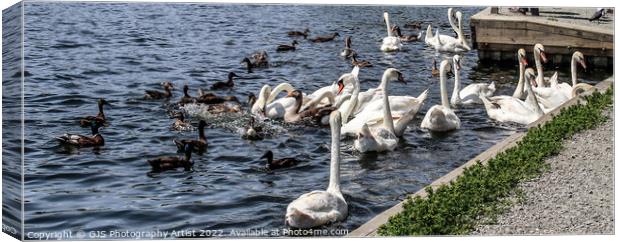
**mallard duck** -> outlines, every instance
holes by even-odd
[[[256,127],[255,124],[255,118],[252,116],[249,121],[248,126],[242,131],[242,135],[240,136],[244,139],[251,140],[261,140],[264,138],[264,134],[262,132],[262,128],[260,127]]]
[[[221,89],[229,89],[234,87],[233,77],[239,77],[233,72],[229,72],[228,77],[228,81],[226,82],[218,82],[214,83],[211,87],[212,90]]]
[[[80,147],[89,147],[102,146],[105,144],[104,139],[99,132],[99,128],[102,126],[95,120],[90,122],[91,128],[92,136],[88,136],[75,134],[70,134],[68,133],[55,139],[59,140],[61,143]]]
[[[350,35],[345,38],[345,48],[341,51],[340,55],[348,59],[349,58],[354,54],[355,54],[355,52],[351,47],[351,43],[352,43]]]
[[[433,64],[431,72],[431,76],[434,77],[435,77],[439,76],[439,72],[440,73],[438,69],[436,64],[436,60],[434,58],[432,64]]]
[[[334,40],[338,35],[339,37],[339,33],[335,32],[330,36],[319,36],[312,39],[311,40],[312,42],[319,43],[326,42]]]
[[[95,116],[88,116],[80,120],[80,126],[82,127],[86,127],[90,126],[92,121],[96,121],[100,126],[107,124],[106,118],[103,109],[103,105],[106,104],[110,105],[109,104],[105,99],[101,98],[98,101],[98,105],[99,113]]]
[[[239,102],[239,101],[236,97],[232,95],[226,96],[218,96],[212,93],[206,93],[201,89],[199,87],[198,91],[199,97],[195,99],[198,103],[207,104],[218,104],[223,103],[229,101],[235,102]]]
[[[193,148],[191,144],[187,144],[184,148],[184,157],[171,156],[167,156],[155,158],[147,161],[151,167],[153,172],[157,173],[169,170],[174,170],[182,167],[186,171],[190,171],[193,166],[193,162],[190,161]]]
[[[178,140],[174,139],[173,141],[176,145],[179,151],[185,150],[184,149],[185,145],[190,144],[192,145],[194,153],[195,152],[202,153],[207,147],[208,145],[204,130],[206,123],[204,120],[200,120],[198,126],[198,139],[186,139]]]
[[[296,37],[299,36],[303,36],[305,40],[306,39],[310,31],[307,27],[304,31],[305,32],[295,31],[290,31],[286,34],[288,34],[288,36],[292,36]]]
[[[278,45],[277,47],[277,51],[294,51],[296,49],[296,45],[299,43],[295,40],[290,44],[292,45]]]
[[[404,27],[408,28],[421,29],[422,27],[422,22],[420,21],[414,21],[404,24]]]
[[[184,118],[184,114],[181,112],[174,112],[172,117],[170,118],[176,118],[175,122],[171,125],[171,129],[179,131],[190,131],[194,129],[190,122],[185,120]]]
[[[400,27],[399,27],[395,25],[395,26],[392,27],[392,32],[394,32],[397,37],[399,37],[402,42],[409,42],[418,41],[421,37],[421,31],[420,34],[418,36],[410,35],[402,35]]]
[[[300,162],[300,161],[295,158],[290,157],[288,158],[283,158],[275,160],[273,158],[273,152],[270,150],[263,155],[260,159],[262,159],[266,158],[268,163],[264,166],[268,169],[271,170],[290,167],[294,166]]]
[[[144,98],[148,100],[148,99],[152,100],[157,99],[171,98],[172,94],[171,90],[174,88],[172,83],[166,81],[161,83],[162,87],[164,87],[165,92],[161,92],[156,90],[149,90],[145,91],[145,93]]]
[[[268,67],[268,57],[266,51],[261,51],[263,52],[259,52],[252,55],[251,58],[246,57],[240,62],[246,64],[246,66],[248,73],[251,73],[254,68],[267,67]]]
[[[361,68],[364,67],[372,67],[372,64],[368,61],[362,60],[364,61],[358,61],[357,58],[357,54],[353,54],[351,57],[351,63],[353,66],[357,66]]]
[[[212,114],[229,113],[237,113],[242,111],[242,106],[237,103],[233,103],[227,102],[229,103],[225,103],[208,105],[207,110],[208,112]]]
[[[184,85],[183,90],[184,95],[178,103],[182,105],[190,103],[194,103],[198,100],[195,98],[190,96],[188,92],[189,90],[189,89],[188,85]]]

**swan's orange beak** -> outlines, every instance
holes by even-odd
[[[545,52],[541,51],[540,53],[540,57],[542,58],[543,63],[547,63],[548,60],[547,59]]]
[[[585,70],[587,70],[587,68],[586,64],[584,60],[580,60],[579,63],[583,68]]]
[[[521,62],[524,66],[527,66],[528,64],[527,60],[524,58],[523,59],[522,57]]]
[[[344,89],[344,85],[341,79],[340,81],[339,79],[338,84],[338,90],[337,95],[340,95],[343,89]]]

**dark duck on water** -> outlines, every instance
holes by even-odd
[[[328,42],[333,40],[338,36],[340,36],[339,33],[335,32],[330,36],[320,36],[316,37],[313,39],[311,39],[312,42],[317,43]]]
[[[153,172],[157,173],[169,170],[174,170],[178,168],[184,168],[185,171],[191,171],[194,163],[190,161],[191,157],[192,150],[193,148],[191,144],[187,144],[184,148],[184,157],[171,156],[167,156],[155,158],[147,161],[151,167]]]
[[[162,87],[164,88],[164,92],[162,92],[155,90],[149,90],[145,91],[145,95],[144,98],[148,100],[162,99],[167,98],[171,98],[172,94],[171,90],[174,88],[172,83],[167,81],[161,83]]]
[[[196,98],[190,96],[188,92],[189,92],[189,88],[188,85],[184,85],[183,90],[184,95],[179,102],[179,104],[184,105],[184,104],[193,103],[197,101]]]
[[[245,62],[248,73],[251,73],[254,68],[266,68],[269,66],[268,61],[268,56],[266,52],[265,51],[261,51],[261,52],[254,53],[250,58],[246,57],[240,62],[244,64]]]
[[[290,44],[292,45],[283,45],[285,44],[280,45],[277,47],[277,51],[292,51],[296,50],[296,45],[299,43],[295,40]]]
[[[192,151],[195,152],[200,153],[205,151],[208,145],[206,137],[204,131],[206,124],[205,120],[200,120],[198,126],[198,139],[186,139],[178,140],[174,139],[173,141],[177,147],[180,151],[184,150],[184,147],[189,144],[193,147]]]
[[[198,103],[207,104],[219,104],[230,101],[233,102],[239,102],[239,101],[236,97],[231,95],[229,96],[218,96],[212,93],[206,93],[201,89],[199,89],[198,92],[199,94],[199,98],[198,96],[197,101]]]
[[[267,159],[267,163],[265,166],[267,169],[272,170],[290,167],[297,165],[300,161],[295,158],[290,157],[288,158],[283,158],[275,160],[273,158],[273,152],[270,150],[263,155],[260,159]]]
[[[286,34],[288,34],[288,36],[294,37],[303,36],[305,40],[306,39],[310,31],[307,27],[303,32],[299,31],[290,31]]]
[[[80,120],[80,126],[83,127],[88,127],[90,126],[92,121],[98,122],[97,123],[101,126],[107,124],[106,118],[103,109],[103,105],[105,104],[110,105],[105,99],[101,98],[98,101],[98,105],[99,113],[95,116],[88,116]]]
[[[230,72],[228,75],[228,81],[226,82],[218,82],[214,83],[211,87],[212,90],[225,89],[230,89],[234,87],[234,83],[233,81],[234,77],[240,77],[233,72]]]
[[[90,122],[91,128],[92,136],[88,136],[76,134],[70,134],[68,133],[56,138],[60,143],[70,145],[81,147],[91,147],[102,146],[105,144],[104,139],[99,132],[99,128],[102,126],[96,121],[94,120]]]

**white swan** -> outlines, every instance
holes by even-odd
[[[532,90],[531,83],[535,81],[536,75],[532,69],[528,68],[525,73],[526,80],[525,83],[525,87],[527,94],[526,100],[524,101],[514,97],[507,96],[491,97],[492,98],[481,97],[484,103],[488,116],[492,119],[502,122],[513,122],[527,125],[528,124],[535,121],[543,115],[545,114],[538,104],[538,101]]]
[[[342,81],[343,87],[336,81],[331,84],[331,85],[320,88],[305,97],[305,98],[310,99],[315,99],[315,97],[319,97],[322,93],[327,92],[332,92],[336,97],[335,101],[338,103],[342,103],[343,100],[340,100],[342,96],[352,93],[353,86],[349,84],[353,83],[353,78],[358,78],[360,68],[358,66],[354,66],[351,72],[343,74],[337,79]],[[320,103],[325,105],[328,103]]]
[[[401,72],[393,68],[388,68],[384,73],[380,88],[382,93],[379,100],[368,103],[362,111],[356,114],[354,118],[345,124],[342,128],[342,135],[353,136],[357,135],[365,124],[372,128],[382,125],[384,117],[382,110],[383,111],[388,104],[389,106],[392,118],[396,123],[394,127],[394,134],[399,137],[403,134],[407,124],[415,115],[423,104],[423,103],[427,96],[427,91],[424,91],[419,97],[401,96],[388,96],[384,95],[387,90],[388,82],[394,80],[399,80],[404,81]],[[387,103],[385,97],[387,97]]]
[[[388,36],[383,39],[381,47],[380,46],[381,51],[386,52],[399,51],[402,47],[403,46],[401,42],[399,37],[394,36],[391,30],[391,28],[389,18],[389,14],[386,12],[384,12],[384,20],[386,24],[387,28],[387,35]]]
[[[458,55],[453,55],[453,70],[455,81],[453,92],[451,98],[451,104],[454,106],[461,104],[482,104],[482,101],[479,96],[482,95],[486,97],[489,97],[493,95],[496,89],[495,82],[489,84],[485,83],[473,83],[467,86],[461,90],[460,87],[460,75],[459,75],[461,67],[461,57]]]
[[[524,79],[525,69],[528,64],[526,57],[526,51],[522,48],[518,50],[517,54],[519,65],[519,77],[517,86],[514,91],[512,97],[519,99],[523,99],[525,97],[524,86]]]
[[[265,103],[264,109],[264,113],[266,117],[273,119],[279,119],[283,118],[285,114],[287,109],[289,109],[293,107],[295,103],[295,99],[291,97],[287,96],[277,99],[275,99],[281,91],[285,91],[289,94],[295,90],[290,84],[286,83],[281,83],[272,90],[269,95]]]
[[[550,83],[550,87],[558,89],[562,93],[569,98],[573,98],[573,88],[578,84],[577,79],[577,67],[578,62],[584,70],[588,68],[585,63],[585,59],[582,53],[578,51],[575,51],[572,56],[571,61],[571,81],[572,85],[567,83],[558,83],[556,79]]]
[[[258,97],[254,103],[251,108],[251,113],[255,115],[264,115],[264,109],[266,105],[267,100],[271,91],[271,87],[268,85],[264,85],[261,89],[259,93]]]
[[[441,101],[441,105],[436,105],[430,108],[427,112],[421,124],[421,128],[427,129],[431,131],[439,132],[443,132],[458,129],[460,128],[460,119],[456,115],[449,105],[448,98],[446,83],[446,77],[447,73],[450,69],[449,60],[443,60],[440,64],[440,83]]]
[[[464,38],[464,34],[462,28],[462,22],[461,20],[462,16],[459,11],[456,14],[458,21],[458,26],[455,30],[457,33],[458,39],[451,36],[439,34],[439,29],[434,37],[432,34],[432,28],[430,23],[427,28],[426,33],[425,43],[430,46],[434,48],[438,51],[445,52],[465,52],[471,50],[471,49]],[[447,16],[450,18],[452,16]]]
[[[382,87],[385,86],[387,81],[389,81],[389,74],[388,69],[385,70],[379,85],[377,88],[370,88],[363,92],[359,93],[358,98],[358,103],[353,111],[354,114],[356,115],[365,109],[367,105],[374,101],[379,103],[380,108],[382,104],[380,101],[384,93]],[[405,80],[401,78],[397,80],[406,84]]]
[[[354,143],[354,148],[359,151],[364,153],[367,152],[376,152],[391,151],[395,149],[398,142],[398,139],[395,134],[394,120],[393,119],[389,101],[387,81],[384,87],[386,93],[383,96],[383,116],[382,123],[371,129],[369,128],[368,123],[364,123],[358,133],[358,136]]]
[[[302,195],[290,203],[287,208],[285,219],[285,223],[292,227],[304,229],[311,228],[330,223],[343,220],[348,216],[348,206],[341,192],[340,187],[340,133],[341,117],[339,111],[333,111],[330,116],[330,122],[332,137],[331,152],[330,175],[329,184],[326,191],[313,191]]]
[[[550,77],[544,77],[543,68],[542,63],[547,63],[547,59],[543,45],[539,43],[536,43],[533,48],[535,64],[537,74],[536,79],[537,87],[545,87],[545,81],[549,82],[553,82],[557,81],[558,74],[557,71]],[[542,58],[542,62],[541,64],[541,60]]]

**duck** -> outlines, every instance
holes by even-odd
[[[274,160],[273,157],[273,152],[269,149],[263,156],[258,159],[266,159],[267,161],[265,168],[269,170],[272,170],[285,168],[292,167],[301,162],[297,159],[292,157],[283,158]]]
[[[295,40],[293,40],[291,44],[292,45],[283,45],[285,44],[279,45],[277,47],[277,51],[295,51],[296,49],[296,45],[299,43]]]
[[[62,144],[70,145],[80,147],[95,147],[104,146],[105,142],[103,137],[99,132],[99,128],[103,126],[100,123],[93,119],[90,123],[92,136],[73,134],[67,133],[59,137],[55,138]]]
[[[339,33],[335,32],[330,36],[319,36],[312,39],[311,40],[312,42],[317,43],[328,42],[333,40],[338,36],[340,36]]]
[[[179,151],[183,151],[185,147],[186,146],[184,145],[191,144],[192,150],[194,152],[201,153],[206,149],[208,145],[204,130],[206,123],[204,120],[200,120],[198,126],[198,139],[180,139],[182,140],[173,139],[173,141],[177,147]]]
[[[247,127],[241,131],[241,137],[242,139],[251,140],[262,140],[264,137],[264,133],[262,132],[262,128],[260,127],[255,126],[255,120],[254,116],[251,116]]]
[[[375,93],[374,99],[369,102],[362,108],[360,112],[354,114],[355,117],[342,126],[342,135],[349,136],[354,136],[358,135],[364,124],[367,124],[371,129],[383,125],[385,117],[384,112],[385,107],[389,106],[392,119],[395,123],[393,132],[397,137],[401,137],[404,133],[407,123],[412,120],[415,115],[423,104],[426,99],[428,94],[428,90],[423,91],[418,97],[402,96],[386,96],[387,89],[389,81],[396,80],[406,84],[402,74],[398,69],[392,68],[388,68],[384,73],[381,84],[377,89],[382,91]],[[364,99],[358,96],[358,103]]]
[[[301,110],[303,99],[303,93],[298,90],[294,90],[286,96],[295,98],[295,105],[292,107],[286,109],[283,119],[284,119],[284,122],[291,123],[298,122],[305,118],[312,118],[317,124],[321,125],[325,125],[324,121],[324,117],[329,115],[332,111],[338,108],[331,106],[319,108],[311,108],[302,112]]]
[[[372,67],[372,63],[368,61],[364,60],[360,61],[357,60],[357,55],[358,54],[354,53],[353,54],[351,57],[351,62],[352,66],[357,66],[361,68],[368,67]]]
[[[253,69],[262,67],[264,68],[268,67],[268,59],[267,52],[264,51],[253,54],[251,57],[253,58],[244,57],[244,59],[240,62],[246,64],[246,68],[248,73],[252,73]]]
[[[464,88],[460,90],[460,75],[459,75],[461,68],[461,59],[460,55],[453,55],[453,71],[455,80],[454,83],[454,87],[450,102],[451,105],[455,106],[459,105],[478,104],[482,104],[482,100],[478,97],[481,95],[488,97],[492,96],[496,89],[495,82],[487,83],[473,83],[468,85]]]
[[[181,105],[192,103],[194,103],[197,101],[196,98],[190,96],[188,92],[189,92],[189,88],[188,85],[184,85],[183,90],[184,95],[178,103]]]
[[[524,85],[527,93],[526,100],[524,101],[511,96],[497,96],[488,98],[483,96],[480,98],[482,99],[489,118],[501,122],[512,122],[527,125],[539,119],[544,113],[537,100],[536,95],[534,95],[531,84],[535,82],[536,75],[532,68],[526,68],[525,75],[526,80]]]
[[[429,130],[435,132],[445,132],[458,129],[460,128],[460,120],[458,117],[450,107],[447,95],[446,78],[447,72],[451,70],[448,60],[443,60],[440,64],[440,84],[441,100],[441,104],[435,105],[430,108],[423,119],[421,124],[421,128]]]
[[[422,36],[422,32],[420,32],[417,36],[413,35],[402,35],[400,27],[399,27],[395,25],[395,26],[392,27],[392,31],[396,37],[399,37],[401,42],[411,42],[418,41]]]
[[[95,116],[88,116],[81,119],[79,123],[81,127],[88,127],[90,126],[92,121],[96,121],[99,125],[103,125],[107,124],[107,122],[103,109],[104,104],[110,105],[105,99],[101,98],[99,98],[97,104],[98,102],[98,107],[99,111],[97,115]]]
[[[421,29],[422,27],[422,21],[411,21],[413,22],[406,23],[405,22],[404,27],[409,28],[417,29]]]
[[[348,205],[341,192],[340,185],[340,131],[341,119],[339,111],[334,111],[330,116],[330,123],[332,140],[331,149],[330,173],[329,184],[325,191],[317,190],[301,195],[287,206],[285,218],[285,224],[291,227],[303,229],[311,228],[343,220],[348,216]]]
[[[307,38],[310,31],[307,27],[303,32],[299,31],[290,31],[286,34],[288,34],[288,36],[295,37],[303,36],[304,40],[305,39]]]
[[[175,122],[171,125],[171,129],[173,130],[182,131],[190,131],[194,129],[194,128],[191,124],[191,122],[185,120],[185,118],[183,112],[173,112],[171,118],[176,118]]]
[[[204,104],[220,104],[226,102],[239,102],[239,99],[235,96],[231,95],[227,96],[218,96],[212,93],[206,93],[201,89],[199,87],[198,91],[199,97],[195,98],[196,102]]]
[[[432,62],[431,76],[434,77],[435,77],[439,76],[439,72],[440,74],[438,67],[437,69],[436,61],[434,58]]]
[[[227,103],[213,104],[207,106],[207,111],[211,114],[233,113],[239,113],[243,111],[243,107],[239,103],[231,102],[225,102]]]
[[[384,21],[387,27],[387,37],[383,38],[382,43],[380,50],[384,52],[390,52],[399,51],[403,46],[399,37],[394,36],[392,32],[390,23],[389,18],[389,14],[386,12],[384,12],[383,17],[384,17]]]
[[[234,87],[234,83],[233,81],[234,77],[240,77],[233,72],[229,72],[228,77],[228,81],[226,82],[218,82],[214,83],[211,87],[212,90],[223,89],[230,89]]]
[[[161,83],[162,87],[164,88],[164,92],[162,92],[155,90],[149,90],[145,91],[144,99],[148,100],[165,99],[169,98],[173,95],[172,94],[171,90],[174,88],[172,83],[167,81]]]
[[[351,47],[351,43],[352,43],[350,35],[345,38],[345,48],[341,51],[340,56],[344,57],[347,59],[351,57],[355,52]]]
[[[183,149],[184,155],[183,157],[171,156],[165,156],[147,160],[147,163],[152,167],[151,172],[158,173],[170,170],[175,170],[178,168],[184,168],[185,171],[191,171],[194,162],[190,161],[193,148],[191,144],[186,144]]]

